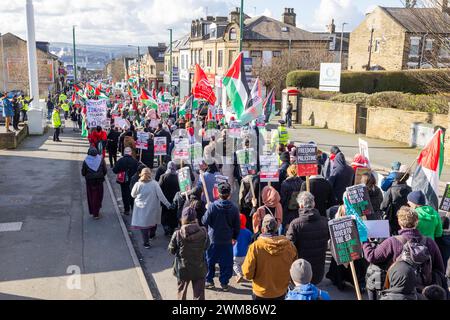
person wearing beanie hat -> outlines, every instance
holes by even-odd
[[[205,254],[210,244],[206,229],[198,225],[197,213],[194,208],[188,207],[183,210],[181,217],[181,228],[174,232],[168,247],[168,251],[175,256],[175,261],[173,269],[173,274],[177,277],[178,291],[178,300],[186,300],[189,283],[192,282],[193,296],[195,300],[205,300],[205,277],[207,273],[207,263],[205,259]]]
[[[331,300],[328,292],[318,289],[315,285],[311,284],[311,280],[313,276],[311,265],[309,262],[303,259],[297,259],[292,265],[290,269],[290,275],[295,287],[293,290],[289,290],[288,294],[286,296],[286,300]]]
[[[240,283],[243,279],[242,266],[248,251],[249,246],[252,242],[252,237],[253,235],[251,231],[246,228],[247,220],[246,216],[244,214],[240,214],[240,221],[241,227],[239,235],[233,246],[233,254],[234,258],[233,263],[233,269],[236,275],[236,283]]]
[[[425,195],[422,191],[415,191],[410,193],[407,197],[408,205],[417,212],[419,219],[417,227],[421,234],[434,240],[443,236],[443,232],[442,219],[437,211],[433,207],[426,205],[427,201]]]
[[[252,281],[253,297],[254,300],[284,300],[287,292],[290,280],[289,272],[291,264],[297,259],[297,252],[294,245],[284,236],[277,236],[278,226],[277,220],[271,215],[267,213],[262,222],[262,233],[255,242],[250,245],[247,255],[242,266],[242,269],[245,279]]]
[[[117,183],[119,183],[121,187],[122,200],[124,205],[124,215],[130,215],[130,209],[132,209],[134,204],[134,200],[131,196],[131,190],[130,185],[131,179],[136,173],[139,165],[137,160],[132,157],[132,148],[125,148],[123,157],[117,161],[112,171],[118,175]]]
[[[206,288],[211,289],[215,288],[214,279],[216,271],[215,267],[218,263],[220,267],[220,274],[219,278],[222,290],[226,293],[229,289],[229,281],[233,274],[233,240],[236,241],[240,233],[240,220],[239,211],[236,205],[230,200],[231,196],[231,186],[227,183],[220,183],[218,187],[219,199],[211,203],[207,206],[207,210],[202,219],[203,225],[207,227],[211,245],[207,251],[207,255],[208,272],[206,278]]]

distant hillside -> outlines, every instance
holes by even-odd
[[[101,70],[111,59],[123,56],[137,56],[137,48],[124,45],[109,46],[95,45],[85,45],[79,44],[76,49],[77,51],[77,64],[80,66],[85,67],[89,70]],[[57,56],[64,62],[70,64],[73,62],[73,46],[69,43],[50,43],[50,51]],[[142,47],[142,52],[144,51]]]

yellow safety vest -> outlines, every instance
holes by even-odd
[[[59,111],[55,109],[52,113],[52,124],[54,128],[58,128],[61,127],[61,119]]]
[[[70,109],[69,105],[65,103],[64,102],[61,106],[62,110],[66,112],[68,112]]]
[[[278,128],[278,140],[279,144],[282,144],[287,145],[287,144],[289,140],[289,134],[285,126],[281,125]]]

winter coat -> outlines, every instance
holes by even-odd
[[[258,197],[259,191],[259,175],[249,175],[242,179],[239,192],[239,209],[241,213],[249,213],[252,209],[252,205],[251,201],[253,197],[251,190],[251,186],[250,183],[252,183],[254,188],[255,196]]]
[[[396,234],[400,228],[398,224],[397,213],[400,208],[408,203],[407,197],[412,191],[411,187],[405,184],[399,184],[398,182],[394,182],[391,188],[387,192],[384,196],[384,198],[380,208],[385,213],[390,224],[391,230],[391,234]]]
[[[211,244],[231,244],[233,240],[237,240],[240,230],[240,217],[238,209],[235,204],[228,200],[218,200],[209,205],[205,214],[202,219],[202,223],[208,228],[208,232]]]
[[[299,258],[305,259],[311,264],[313,275],[311,283],[318,284],[322,281],[325,270],[325,264],[326,252],[328,248],[329,232],[327,218],[321,216],[317,209],[299,209],[299,217],[292,222],[287,232],[287,238],[292,241],[296,248],[297,249]]]
[[[387,192],[394,182],[398,174],[398,172],[396,171],[391,171],[387,177],[383,178],[381,185],[381,190],[385,192]]]
[[[277,298],[286,295],[290,281],[290,267],[297,257],[297,252],[293,244],[285,236],[271,236],[263,234],[250,246],[246,257],[242,266],[242,271],[245,279],[252,281],[253,292],[257,297],[266,298]]]
[[[160,187],[156,181],[153,180],[147,183],[141,182],[136,183],[131,192],[131,196],[135,198],[131,226],[138,228],[148,228],[157,225],[161,223],[161,202],[167,207],[171,205],[164,195]]]
[[[148,145],[148,149],[146,150],[140,150],[141,153],[142,151],[142,158],[141,160],[148,168],[153,169],[154,165],[154,140],[151,138],[150,137],[147,141]]]
[[[307,284],[305,285],[301,285],[289,291],[286,297],[286,300],[331,300],[330,296],[329,296],[328,292],[318,289],[315,285],[311,284]]]
[[[165,173],[167,174],[162,175],[159,181],[159,184],[164,194],[168,201],[172,203],[177,192],[180,191],[178,179],[178,174]],[[175,228],[178,226],[177,211],[168,208],[162,208],[162,224],[170,227]]]
[[[396,261],[396,260],[403,250],[403,243],[394,237],[390,237],[378,245],[374,243],[367,242],[363,244],[363,250],[365,259],[369,262],[377,265],[384,264],[391,264]],[[432,269],[444,273],[445,271],[442,256],[437,245],[434,240],[427,238],[426,245],[430,253],[432,260]],[[423,237],[417,229],[403,229],[398,232],[407,240],[414,239],[420,241]]]
[[[421,234],[434,240],[437,238],[442,237],[443,231],[442,222],[441,218],[439,214],[433,207],[429,206],[423,206],[415,209],[416,213],[418,214],[419,220],[417,227]]]
[[[296,192],[297,194],[301,191],[303,180],[299,177],[291,177],[284,180],[281,184],[280,194],[281,200],[280,200],[283,210],[283,224],[287,225],[291,223],[295,219],[298,217],[298,209],[294,210],[289,210],[288,207],[292,194]]]
[[[416,278],[414,269],[406,262],[400,261],[394,264],[390,269],[388,273],[390,288],[385,290],[381,293],[381,300],[419,300],[418,296],[416,292]]]
[[[311,176],[310,179],[310,191],[313,195],[315,199],[315,207],[319,212],[321,216],[326,217],[327,215],[327,210],[337,204],[337,201],[332,187],[329,181],[321,176]],[[307,187],[306,183],[302,185],[301,191],[306,191]]]
[[[262,192],[262,201],[264,205],[258,208],[252,217],[252,221],[253,231],[255,233],[262,232],[261,228],[262,222],[269,209],[271,213],[276,219],[279,225],[283,220],[283,209],[280,202],[281,198],[279,193],[272,187],[265,187]]]
[[[120,134],[118,131],[112,130],[108,133],[107,138],[107,148],[108,152],[117,152]]]
[[[352,168],[347,164],[344,156],[342,153],[338,153],[335,158],[333,163],[333,167],[332,167],[330,176],[328,180],[331,184],[339,204],[343,204],[343,196],[346,190],[346,188],[353,185],[354,176],[354,172]]]
[[[180,280],[187,281],[194,281],[204,279],[207,273],[207,264],[205,258],[205,253],[210,244],[206,229],[196,224],[192,224],[184,225],[174,233],[168,247],[168,251],[175,256],[173,271],[174,275]]]
[[[0,101],[3,103],[3,117],[12,117],[14,114],[13,106],[11,102],[8,98],[4,98],[4,99]]]
[[[121,172],[126,172],[127,178],[125,183],[123,184],[129,184],[132,177],[136,174],[138,167],[138,161],[129,155],[125,155],[125,156],[118,160],[113,169],[113,173],[117,174]]]
[[[281,183],[287,179],[287,169],[289,168],[290,164],[289,162],[283,162],[280,167],[279,172],[279,183],[281,186]]]
[[[374,211],[373,215],[367,217],[368,220],[378,220],[382,219],[382,212],[380,208],[383,201],[383,194],[381,190],[378,186],[374,186],[373,189],[369,189],[368,191],[370,200]]]
[[[96,172],[89,168],[85,161],[84,163],[83,161],[82,170],[82,176],[84,176],[86,180],[86,183],[90,185],[96,185],[101,184],[105,181],[105,177],[107,174],[107,167],[105,162],[103,158],[100,166]]]

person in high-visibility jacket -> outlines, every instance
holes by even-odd
[[[52,113],[52,124],[54,128],[54,132],[53,139],[54,142],[61,142],[61,140],[59,138],[60,131],[62,123],[61,124],[60,107],[58,106],[56,107],[55,107]]]
[[[20,101],[20,102],[22,106],[21,110],[22,116],[22,122],[26,121],[27,119],[27,112],[29,109],[29,105],[34,99],[27,96],[21,96]]]
[[[57,100],[61,103],[64,102],[68,99],[67,95],[66,95],[63,93],[62,92],[59,96],[59,100]]]
[[[61,109],[63,110],[64,114],[64,119],[67,120],[68,118],[69,113],[70,109],[69,104],[64,101],[61,105]]]
[[[287,129],[285,125],[285,121],[284,120],[280,120],[279,122],[280,124],[275,133],[273,134],[272,139],[272,148],[274,148],[278,145],[282,144],[282,145],[286,146],[289,140],[289,134]]]

